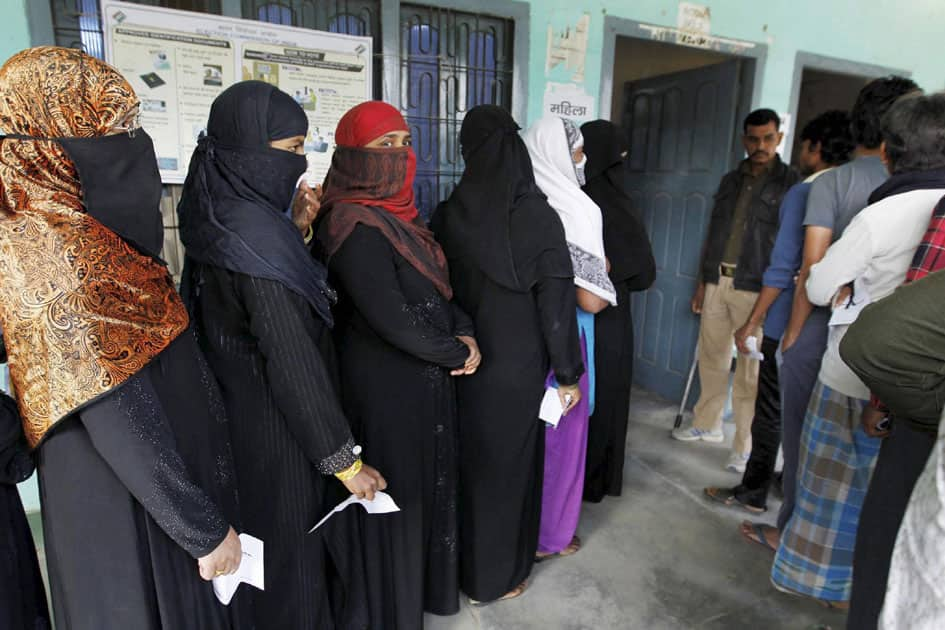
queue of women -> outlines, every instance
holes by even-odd
[[[178,293],[162,261],[161,184],[150,137],[137,125],[138,98],[117,70],[77,50],[47,47],[21,51],[0,68],[0,193],[0,320],[17,405],[3,404],[2,483],[14,483],[38,468],[52,609],[59,629],[422,629],[424,613],[458,613],[461,593],[478,606],[523,595],[535,562],[577,554],[581,502],[620,494],[633,351],[629,295],[651,284],[655,269],[644,229],[621,185],[623,146],[620,130],[602,120],[585,125],[547,116],[523,133],[503,108],[482,105],[466,113],[459,138],[466,167],[461,181],[426,226],[414,203],[415,159],[408,126],[398,110],[382,102],[366,102],[348,111],[338,125],[331,167],[321,191],[302,183],[307,116],[291,97],[262,82],[236,83],[217,97],[190,164],[177,214],[187,259]],[[28,528],[18,528],[18,541],[18,627],[41,628],[48,615]],[[242,553],[238,531],[265,542],[265,590],[242,586],[227,607],[215,598],[210,579],[237,571]],[[357,508],[341,511],[314,533],[307,533],[335,504],[352,494],[370,501],[379,490],[391,493],[401,511],[377,516]],[[564,414],[555,428],[538,419],[546,389],[555,389]]]

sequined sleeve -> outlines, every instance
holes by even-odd
[[[454,326],[454,333],[458,336],[466,336],[475,337],[475,327],[472,318],[462,310],[456,302],[452,301],[450,304],[453,316]]]
[[[241,274],[234,274],[237,289],[249,319],[250,329],[265,360],[266,378],[286,423],[305,454],[321,473],[330,474],[343,470],[354,462],[352,434],[338,399],[334,385],[316,342],[311,336],[305,319],[315,317],[307,302],[280,283]]]
[[[572,385],[578,382],[585,369],[582,358],[576,318],[576,295],[573,280],[565,278],[545,278],[538,282],[534,290],[540,315],[540,327],[550,359],[551,365],[558,382],[564,385]]]
[[[123,386],[80,411],[79,416],[96,450],[108,464],[122,483],[170,538],[195,558],[200,558],[215,549],[225,537],[229,529],[229,524],[218,507],[199,486],[194,483],[175,445],[174,437],[151,382],[146,375],[139,373],[130,378]]]
[[[452,331],[447,332],[432,324],[428,310],[442,308],[442,301],[416,305],[409,303],[401,288],[396,269],[394,257],[398,255],[380,231],[373,228],[358,226],[330,260],[330,269],[337,274],[344,291],[374,331],[389,344],[417,358],[447,368],[462,367],[469,355],[469,348],[457,339]]]

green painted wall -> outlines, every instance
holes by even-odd
[[[30,46],[30,35],[26,11],[26,2],[35,2],[43,0],[0,0],[0,60],[5,60],[13,54]]]
[[[709,7],[711,15],[711,35],[767,45],[767,59],[761,71],[761,105],[781,111],[788,110],[796,53],[800,51],[912,71],[915,80],[928,91],[945,88],[945,75],[938,51],[945,28],[945,0],[704,0],[698,3]],[[589,95],[599,96],[604,19],[607,15],[668,27],[676,27],[679,3],[674,0],[532,0],[531,7],[529,118],[540,115],[545,80],[569,82],[570,73],[559,68],[546,77],[545,66],[548,25],[556,32],[576,24],[584,12],[591,16],[584,86]]]

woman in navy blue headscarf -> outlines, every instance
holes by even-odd
[[[363,464],[337,397],[330,331],[332,293],[326,283],[326,270],[311,257],[299,228],[286,214],[295,197],[311,194],[305,187],[296,195],[296,183],[307,167],[302,147],[309,123],[303,110],[291,97],[266,83],[248,80],[224,90],[211,107],[207,133],[194,152],[179,208],[181,238],[188,252],[183,288],[204,350],[221,386],[230,426],[245,531],[265,541],[265,592],[254,590],[257,628],[308,629],[366,627],[365,596],[359,563],[357,523],[352,514],[340,514],[313,535],[306,533],[336,502],[341,488],[369,498],[386,484],[378,472]]]

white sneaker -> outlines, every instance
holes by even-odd
[[[709,431],[703,430],[693,427],[683,428],[681,427],[672,431],[672,437],[677,440],[686,442],[689,441],[696,441],[700,440],[708,442],[717,443],[724,441],[724,434],[720,429]]]
[[[748,453],[744,454],[733,452],[730,457],[724,469],[730,472],[742,474],[745,472],[747,463],[750,456]]]

